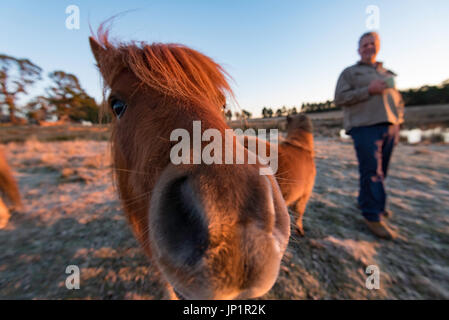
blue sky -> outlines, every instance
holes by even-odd
[[[379,9],[381,45],[379,60],[398,74],[397,83],[399,88],[417,87],[426,84],[437,84],[449,78],[449,0],[343,1],[230,0],[124,1],[27,1],[21,0],[9,1],[1,0],[0,8],[0,52],[19,57],[28,58],[43,68],[45,73],[60,69],[77,75],[84,89],[99,101],[101,100],[101,84],[88,43],[90,33],[89,22],[94,30],[104,20],[125,10],[136,9],[116,19],[111,34],[118,39],[182,43],[202,52],[224,66],[233,78],[232,85],[241,108],[251,111],[255,115],[259,115],[262,107],[300,106],[304,102],[317,102],[332,99],[338,75],[346,67],[357,61],[357,39],[366,30],[367,6],[376,5]],[[65,27],[66,7],[73,4],[80,8],[80,30],[69,30]],[[31,94],[41,94],[47,83],[43,82],[32,90]]]

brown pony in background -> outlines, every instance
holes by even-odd
[[[21,206],[21,199],[19,190],[16,181],[13,176],[10,168],[6,160],[6,158],[1,148],[0,149],[0,193],[3,193],[11,202],[16,208]],[[0,230],[7,226],[10,216],[9,210],[2,200],[2,197],[0,197]]]
[[[304,236],[303,222],[302,220],[306,207],[308,201],[312,193],[316,174],[316,169],[314,159],[313,126],[311,121],[305,114],[297,114],[299,115],[287,116],[287,135],[285,139],[280,139],[278,145],[278,169],[275,175],[287,205],[293,207],[296,220],[296,230],[300,235]],[[249,136],[245,136],[243,142],[247,149],[249,140],[253,140],[260,141],[255,137]],[[270,142],[262,141],[267,145],[265,150],[270,150]]]
[[[290,221],[286,206],[274,176],[264,176],[258,173],[263,164],[171,164],[170,151],[175,142],[169,140],[173,129],[184,128],[192,136],[192,121],[201,120],[201,132],[212,127],[221,133],[223,149],[225,145],[225,129],[229,129],[222,115],[223,96],[232,94],[223,69],[211,59],[192,49],[178,44],[110,43],[107,32],[100,26],[96,39],[90,37],[90,45],[106,85],[110,91],[108,100],[114,114],[111,140],[115,180],[125,213],[136,237],[147,254],[162,273],[172,298],[201,299],[237,299],[258,297],[270,290],[277,278],[282,257],[287,246],[290,233]],[[247,150],[232,136],[233,163],[237,149],[241,147],[247,158]]]

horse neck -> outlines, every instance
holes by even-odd
[[[313,134],[305,130],[301,129],[295,129],[290,131],[289,131],[286,138],[286,141],[291,144],[295,145],[304,149],[312,151],[314,146],[313,141]]]

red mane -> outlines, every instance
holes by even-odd
[[[105,78],[108,85],[112,83],[115,77],[125,68],[129,70],[145,85],[161,93],[172,97],[178,100],[196,103],[212,103],[221,108],[226,102],[226,94],[234,100],[234,95],[227,80],[230,76],[221,66],[208,57],[197,51],[180,44],[171,43],[167,44],[161,43],[148,44],[143,42],[118,43],[114,44],[109,41],[109,30],[102,25],[98,28],[96,39],[106,50],[105,54],[99,62],[99,67]]]

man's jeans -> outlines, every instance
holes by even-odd
[[[364,217],[370,221],[380,221],[380,214],[385,211],[386,199],[386,194],[384,184],[384,180],[387,176],[387,172],[390,159],[394,147],[397,143],[399,138],[399,125],[382,124],[377,125],[352,128],[349,133],[352,136],[359,164],[360,184],[360,189],[358,199],[358,203]]]

